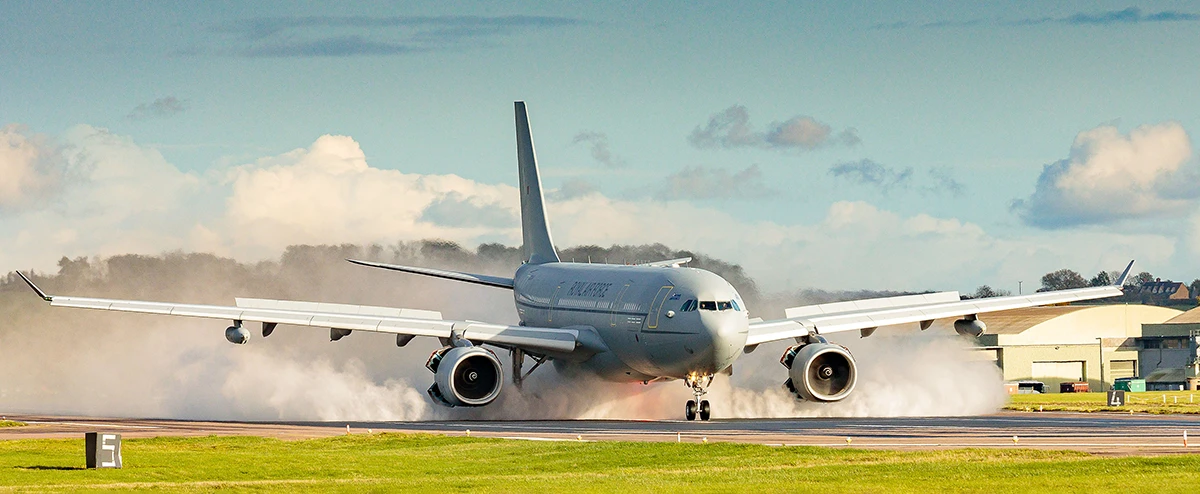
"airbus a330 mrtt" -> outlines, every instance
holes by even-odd
[[[1002,310],[1117,296],[1133,262],[1129,264],[1114,285],[962,301],[957,291],[862,300],[790,308],[783,319],[766,321],[750,317],[747,306],[731,284],[711,271],[679,266],[690,259],[677,259],[638,265],[617,265],[565,262],[559,259],[550,233],[525,103],[515,102],[515,113],[524,261],[511,278],[353,260],[357,264],[512,290],[519,322],[516,326],[444,319],[435,311],[308,302],[237,298],[233,307],[47,295],[22,274],[28,285],[52,306],[230,320],[225,336],[232,343],[245,344],[251,339],[247,323],[261,323],[261,334],[266,338],[279,324],[329,328],[334,342],[354,331],[395,334],[397,345],[404,346],[415,337],[436,337],[443,345],[428,358],[427,366],[434,376],[427,393],[435,403],[455,407],[484,407],[498,398],[504,379],[501,361],[489,346],[511,352],[511,380],[518,386],[528,374],[523,368],[527,356],[536,363],[528,372],[551,360],[557,369],[580,368],[611,380],[635,382],[682,380],[695,395],[684,407],[685,418],[708,420],[712,410],[704,396],[715,375],[729,371],[736,360],[761,344],[781,340],[795,341],[780,358],[786,370],[785,385],[800,399],[826,403],[844,399],[854,391],[857,375],[856,362],[846,347],[825,340],[830,334],[856,331],[865,338],[879,327],[914,323],[926,330],[936,319],[953,318],[956,332],[977,337],[987,329],[979,314]]]

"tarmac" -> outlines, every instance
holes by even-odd
[[[985,416],[953,417],[742,419],[725,419],[702,422],[659,420],[441,421],[403,422],[252,422],[200,421],[144,418],[105,418],[9,414],[4,418],[25,422],[28,426],[0,428],[0,440],[44,438],[80,438],[89,431],[119,433],[125,438],[171,436],[246,435],[293,440],[349,434],[395,432],[550,441],[652,441],[753,443],[780,446],[807,446],[910,450],[928,450],[962,448],[1024,448],[1072,450],[1105,455],[1146,455],[1200,453],[1200,415],[1133,415],[1108,413],[1004,412]],[[1194,438],[1186,445],[1185,432]]]

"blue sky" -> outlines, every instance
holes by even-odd
[[[482,241],[516,242],[512,100],[528,101],[543,176],[552,192],[550,219],[560,244],[663,242],[740,262],[769,288],[802,287],[970,290],[984,283],[1012,290],[1062,266],[1093,274],[1133,257],[1154,274],[1189,281],[1200,273],[1192,259],[1200,252],[1199,173],[1190,135],[1200,129],[1200,2],[932,3],[846,2],[829,5],[686,3],[456,4],[224,3],[0,2],[0,122],[8,148],[0,147],[0,226],[15,234],[0,243],[0,261],[10,268],[52,269],[58,257],[205,249],[245,259],[271,257],[289,242],[391,242],[437,236],[472,245]]]

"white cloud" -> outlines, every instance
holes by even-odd
[[[234,169],[230,175],[232,192],[226,207],[223,228],[237,236],[233,240],[233,252],[241,255],[270,256],[289,244],[344,242],[358,243],[439,238],[469,243],[484,237],[498,237],[510,243],[520,238],[519,226],[507,221],[495,225],[472,221],[443,224],[433,222],[426,215],[428,208],[442,201],[464,202],[475,207],[488,207],[512,217],[519,208],[517,192],[512,186],[483,184],[453,175],[419,175],[370,167],[357,142],[347,136],[326,136],[319,138],[309,149],[300,149]]]
[[[1176,122],[1167,122],[1161,124],[1140,126],[1125,135],[1112,126],[1102,126],[1080,133],[1075,139],[1068,158],[1045,166],[1033,194],[1028,198],[1014,202],[1013,208],[1027,224],[1044,228],[1059,228],[1090,224],[1103,224],[1119,220],[1168,216],[1186,212],[1193,203],[1200,177],[1191,165],[1192,148],[1188,133]]]

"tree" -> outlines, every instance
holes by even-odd
[[[1090,286],[1097,287],[1110,285],[1113,281],[1108,272],[1104,271],[1100,271],[1096,276],[1092,278],[1090,282]]]
[[[980,285],[971,297],[972,298],[984,298],[1006,296],[1011,295],[1011,292],[1006,290],[998,290],[994,289],[988,285]]]
[[[1069,269],[1060,269],[1060,270],[1048,273],[1041,278],[1042,288],[1038,291],[1048,291],[1088,287],[1088,281],[1079,273]]]
[[[1143,271],[1130,279],[1127,283],[1127,285],[1140,286],[1150,282],[1154,282],[1155,278],[1151,273]]]
[[[1200,297],[1200,279],[1194,279],[1194,281],[1190,284],[1189,289],[1190,287],[1190,293],[1193,298]]]

